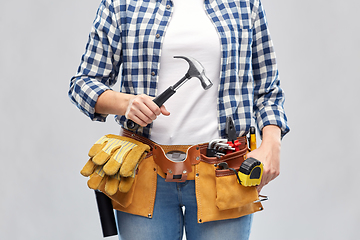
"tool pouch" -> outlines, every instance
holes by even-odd
[[[216,204],[219,210],[224,210],[237,208],[248,204],[258,200],[258,195],[257,191],[255,187],[245,187],[238,183],[237,178],[235,174],[232,170],[215,170],[216,190],[217,194],[216,199]]]
[[[180,145],[176,146],[172,145],[171,146],[154,144],[153,149],[153,155],[155,163],[158,165],[165,174],[165,181],[170,182],[185,182],[187,179],[189,173],[192,172],[192,165],[198,164],[200,161],[200,149],[198,145],[190,146],[184,145]],[[172,154],[173,155],[182,155],[184,159],[181,158],[177,161],[168,157]]]
[[[245,187],[241,185],[238,181],[234,171],[229,169],[218,169],[217,165],[222,162],[226,162],[230,168],[238,170],[243,162],[246,158],[246,154],[248,150],[245,139],[240,139],[243,147],[238,151],[228,154],[220,158],[214,157],[207,157],[203,154],[201,155],[202,161],[213,165],[215,173],[214,173],[216,193],[215,203],[218,210],[222,211],[226,210],[239,208],[250,204],[259,199],[258,194],[256,187]]]
[[[112,200],[113,208],[121,211],[150,218],[152,217],[156,193],[157,179],[157,165],[155,164],[151,155],[150,155],[142,161],[139,165],[138,170],[136,173],[135,180],[130,190],[126,193],[118,191],[115,195],[106,195]],[[105,184],[101,184],[100,190],[106,194],[105,189]]]

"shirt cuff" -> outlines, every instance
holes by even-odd
[[[287,118],[282,108],[280,108],[277,106],[265,106],[263,109],[256,114],[256,118],[258,126],[261,135],[262,137],[262,130],[265,126],[270,125],[274,125],[278,126],[281,130],[281,138],[283,138],[290,130],[290,129],[287,123]]]

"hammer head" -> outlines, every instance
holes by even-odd
[[[184,59],[188,62],[189,66],[189,68],[187,74],[187,78],[189,79],[193,77],[195,77],[199,79],[203,88],[203,89],[207,90],[208,89],[213,85],[211,81],[207,77],[205,74],[205,70],[201,63],[195,59],[191,57],[179,56],[174,56],[174,58],[180,58]]]

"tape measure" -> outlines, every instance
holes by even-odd
[[[237,175],[238,181],[241,185],[246,186],[257,186],[260,184],[263,172],[263,165],[260,161],[250,157],[245,160],[240,167],[240,168],[236,175]],[[255,150],[257,148],[256,139],[256,133],[255,127],[251,126],[250,128],[249,145],[251,151]]]
[[[260,184],[263,172],[263,164],[259,161],[254,158],[247,158],[242,164],[240,167],[239,171],[237,171],[238,182],[242,185],[245,186],[256,186]]]
[[[228,164],[225,162],[219,163],[217,166],[221,169],[228,169],[233,171],[237,177],[237,179],[238,183],[246,187],[257,186],[260,184],[263,172],[263,164],[259,161],[254,158],[249,157],[241,165],[239,169],[240,170],[237,170],[233,168],[229,168]]]

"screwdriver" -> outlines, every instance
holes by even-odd
[[[251,126],[250,129],[250,135],[249,140],[250,150],[252,151],[256,149],[257,147],[256,140],[255,127]]]

